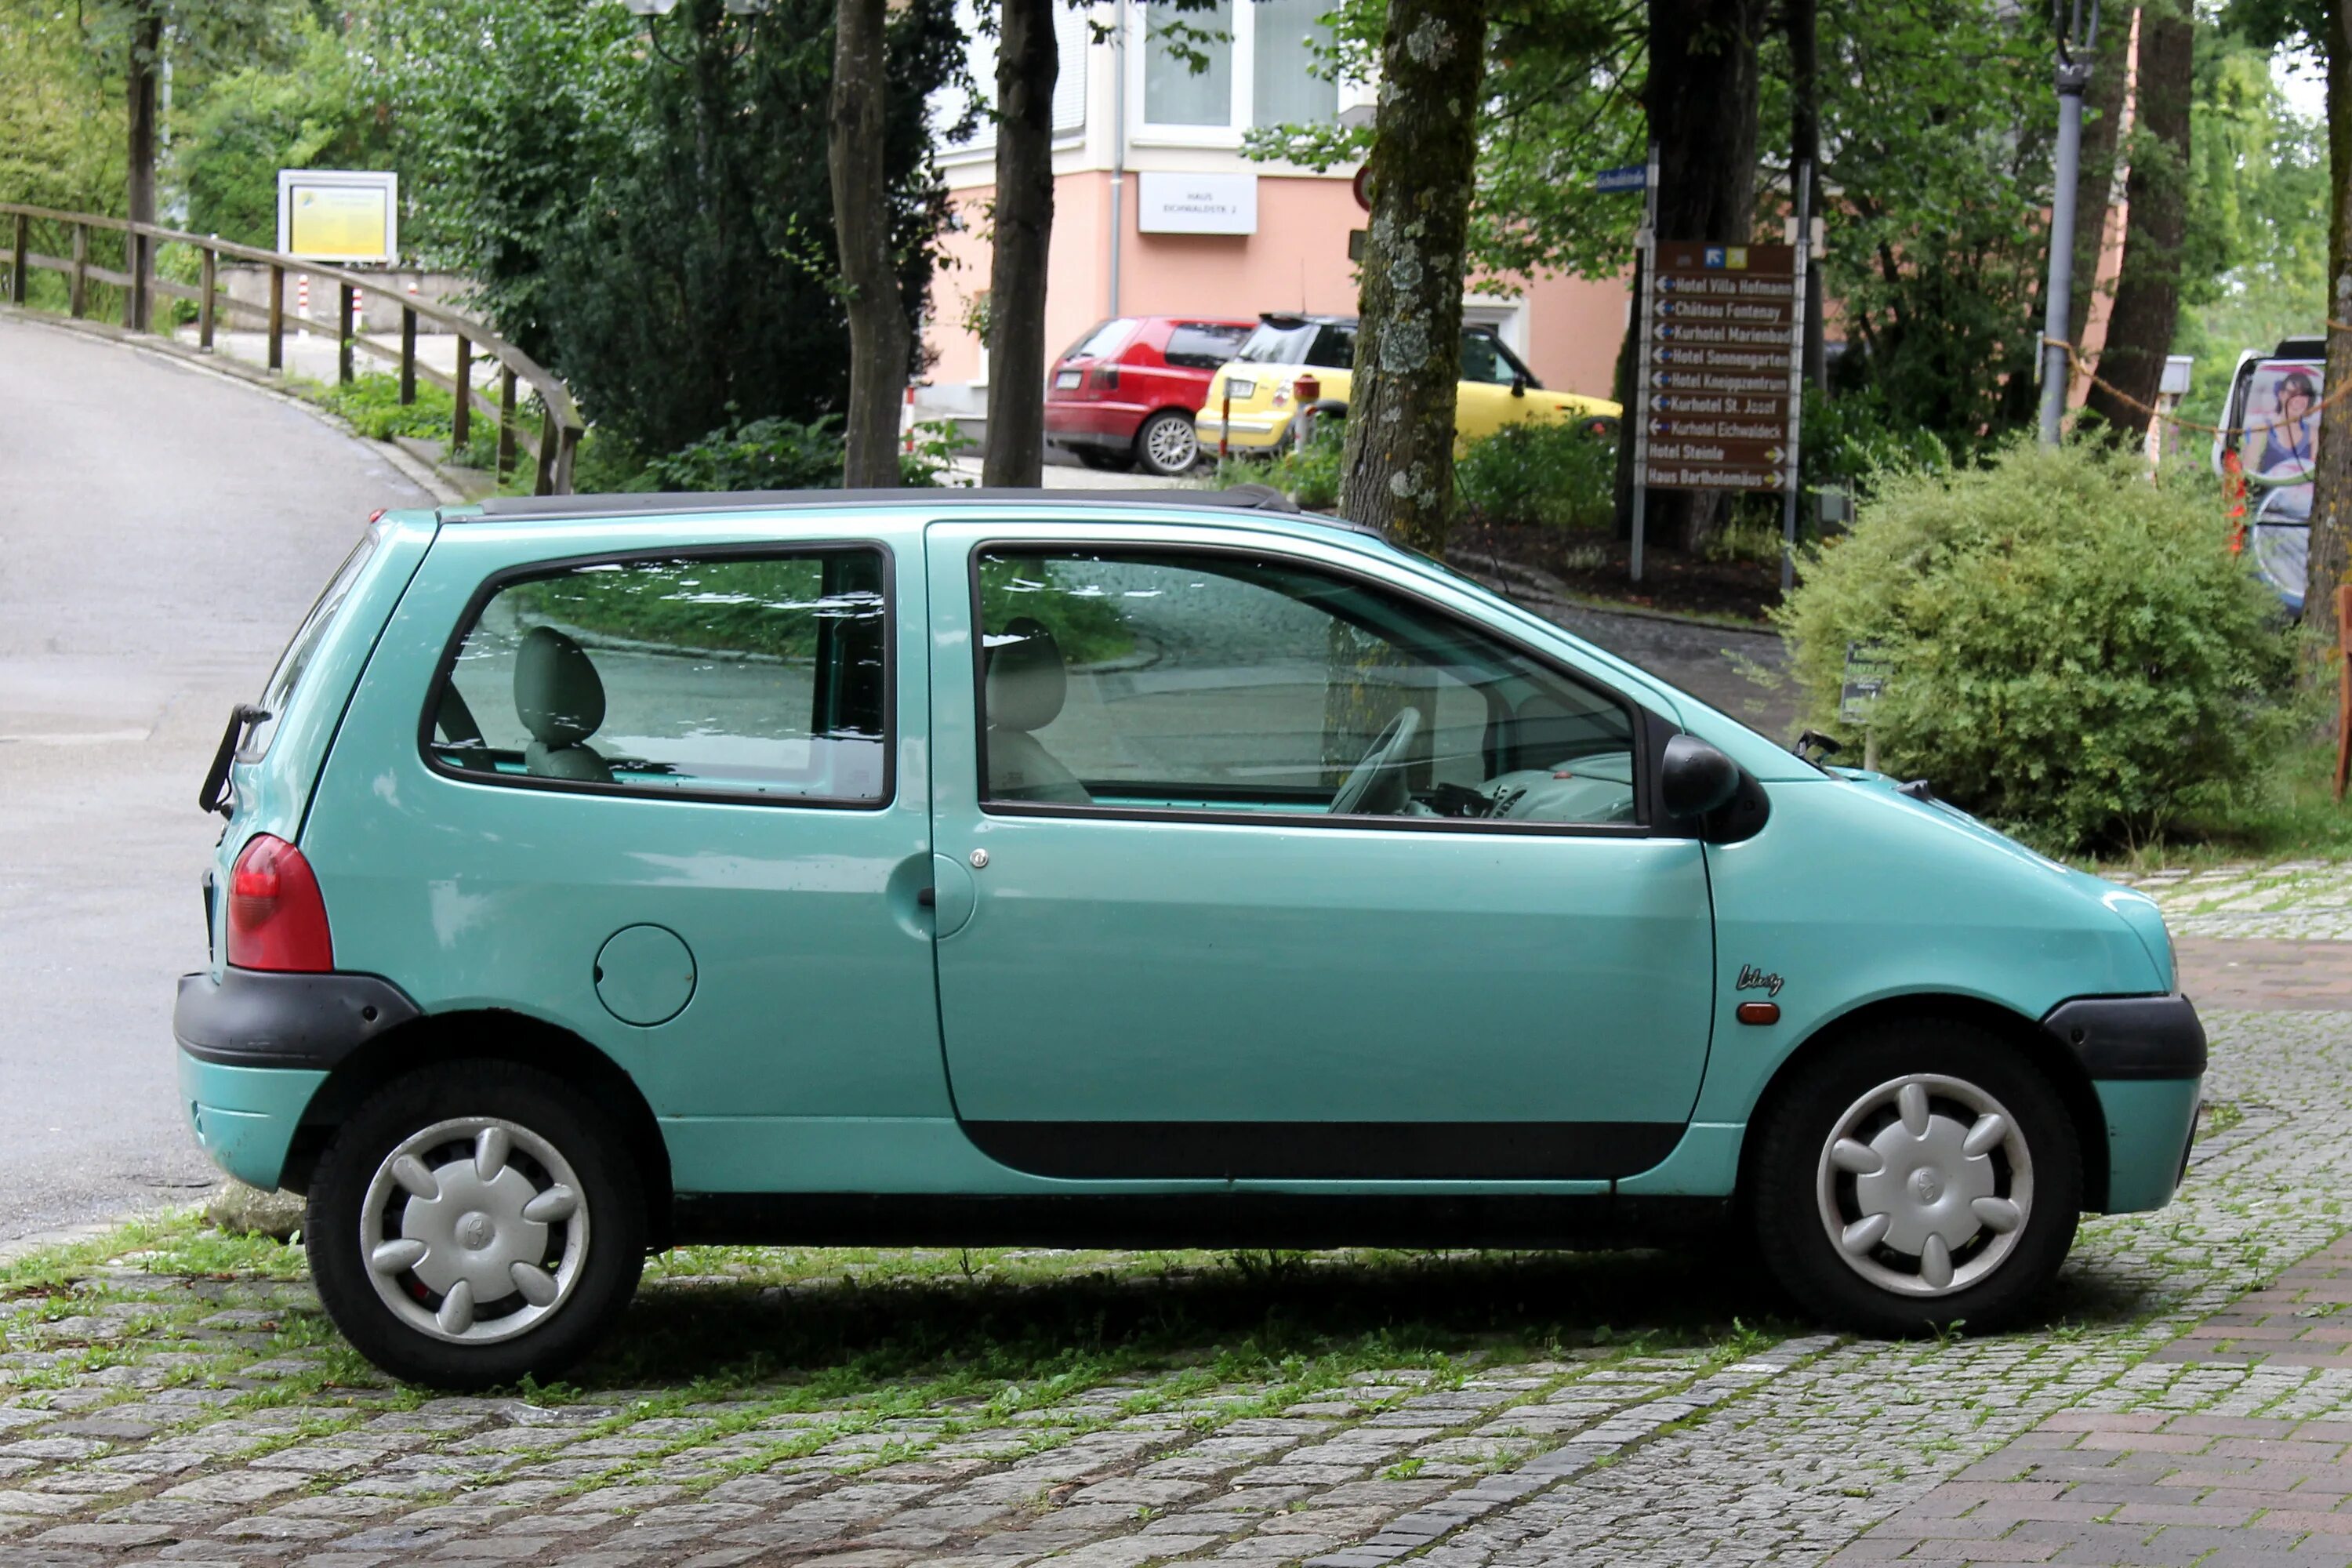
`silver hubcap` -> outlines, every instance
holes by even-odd
[[[408,1326],[436,1340],[478,1344],[512,1338],[539,1326],[568,1301],[584,1265],[590,1237],[588,1211],[575,1173],[551,1143],[527,1128],[498,1117],[460,1117],[436,1123],[404,1140],[386,1156],[371,1182],[362,1211],[359,1240],[372,1282],[383,1301]]]
[[[2033,1192],[2032,1157],[2014,1119],[1990,1094],[1961,1079],[1923,1074],[1893,1079],[1869,1090],[1844,1111],[1825,1144],[1818,1166],[1820,1218],[1838,1256],[1859,1275],[1879,1288],[1908,1297],[1938,1297],[1966,1289],[1995,1271],[2012,1254],[2030,1216]]]
[[[1189,421],[1172,417],[1155,420],[1145,433],[1145,449],[1155,466],[1164,470],[1173,471],[1190,468],[1196,460],[1199,449],[1196,433]]]

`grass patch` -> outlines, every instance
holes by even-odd
[[[2332,742],[2298,743],[2275,756],[2258,776],[2226,800],[2208,805],[2168,826],[2165,832],[2150,840],[2075,861],[2092,870],[2116,869],[2137,873],[2161,868],[2200,869],[2251,860],[2352,858],[2352,801],[2338,803],[2334,797],[2335,747]]]

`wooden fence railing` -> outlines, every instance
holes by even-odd
[[[304,275],[335,288],[339,382],[353,379],[355,352],[396,363],[401,404],[414,403],[419,375],[451,391],[455,399],[451,447],[458,451],[469,442],[476,411],[496,420],[498,472],[512,472],[519,446],[535,458],[537,493],[571,493],[573,455],[584,426],[574,403],[560,380],[482,322],[441,305],[411,297],[385,279],[219,239],[116,218],[0,202],[0,216],[12,239],[5,254],[6,300],[21,307],[28,303],[28,279],[34,269],[60,273],[67,279],[67,311],[75,319],[91,316],[94,288],[119,291],[122,327],[131,331],[151,331],[157,297],[194,303],[198,349],[210,353],[222,316],[259,323],[267,334],[267,367],[273,374],[284,373],[288,275]],[[397,351],[374,342],[355,331],[358,300],[366,294],[396,303],[401,323]],[[233,299],[220,287],[219,262],[226,258],[267,268],[269,293],[266,307]],[[419,363],[416,345],[420,321],[432,322],[457,339],[454,376]],[[198,281],[194,286],[158,275],[159,258],[168,247],[188,247],[197,257]],[[121,234],[124,263],[120,270],[99,266],[90,258],[92,231]],[[498,366],[499,394],[495,402],[472,382],[476,359]],[[522,388],[538,399],[541,416],[536,436],[522,431]],[[61,256],[36,248],[36,238],[61,244]]]

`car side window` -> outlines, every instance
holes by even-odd
[[[883,554],[873,549],[749,555],[675,555],[583,563],[504,582],[467,629],[436,698],[428,752],[439,766],[474,775],[660,795],[772,798],[807,804],[877,805],[887,799],[888,639]]]
[[[1634,715],[1622,701],[1434,607],[1350,577],[1256,553],[998,546],[982,551],[977,567],[982,641],[983,800],[998,805],[1513,822],[1632,827],[1641,821]]]
[[[1501,353],[1496,340],[1483,332],[1465,332],[1462,339],[1461,380],[1466,383],[1492,384],[1509,384],[1517,372]]]
[[[1307,355],[1305,363],[1317,366],[1352,371],[1356,356],[1357,331],[1353,326],[1325,324],[1318,331],[1313,346]]]

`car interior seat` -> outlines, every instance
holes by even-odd
[[[574,639],[551,626],[539,626],[526,635],[517,654],[514,697],[519,719],[531,738],[524,751],[525,769],[529,775],[591,782],[611,782],[611,769],[600,753],[584,743],[605,718],[605,690],[591,659]]]
[[[999,641],[987,651],[985,700],[988,723],[986,751],[990,797],[993,799],[1074,804],[1090,804],[1091,796],[1075,774],[1047,751],[1033,732],[1052,723],[1064,708],[1067,685],[1066,664],[1054,635],[1035,618],[1023,616],[1008,621]]]

